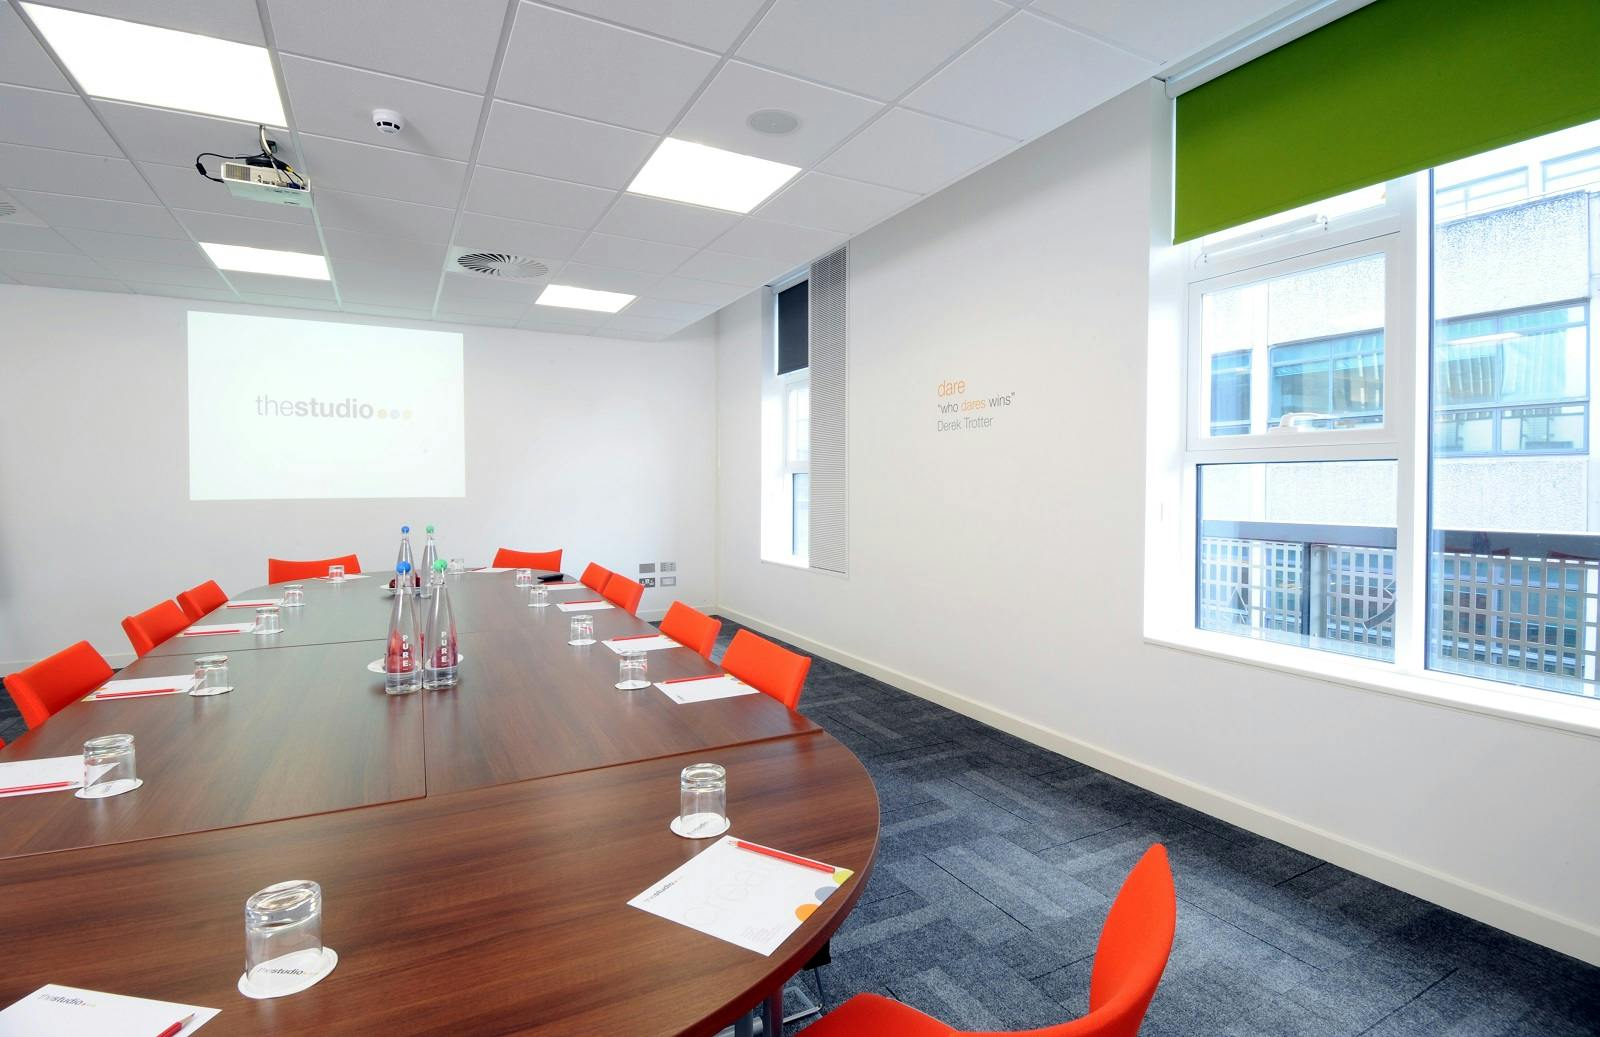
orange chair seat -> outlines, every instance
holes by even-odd
[[[680,601],[674,601],[659,625],[661,633],[682,645],[691,649],[709,660],[722,622],[709,616]]]
[[[821,1037],[864,1037],[869,1034],[899,1037],[949,1037],[956,1032],[942,1022],[899,1002],[869,992],[854,997],[807,1027],[806,1032]]]
[[[35,664],[5,678],[5,688],[12,698],[29,729],[36,728],[54,714],[92,691],[113,676],[114,671],[99,653],[86,641],[81,641]]]
[[[361,569],[357,554],[352,554],[315,560],[288,560],[269,557],[267,564],[267,582],[271,584],[325,577],[330,566],[337,564],[343,565],[347,574],[361,574]]]
[[[136,615],[125,617],[121,623],[138,657],[142,657],[189,626],[190,622],[176,602],[168,599]]]
[[[187,618],[194,622],[211,612],[223,606],[227,601],[227,595],[215,581],[208,580],[204,583],[179,594],[176,599]]]
[[[638,607],[645,589],[641,583],[618,573],[612,573],[601,593],[604,598],[613,604],[625,610],[631,615],[636,615]]]
[[[602,593],[607,583],[612,575],[611,571],[596,563],[590,562],[580,577],[580,582],[598,593]]]

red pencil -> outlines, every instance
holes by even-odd
[[[27,792],[49,789],[70,787],[76,783],[69,781],[54,782],[6,788],[0,788],[0,794]]]
[[[245,628],[231,628],[226,630],[195,631],[189,630],[183,631],[180,636],[206,636],[241,633],[245,632]]]
[[[710,674],[703,675],[670,679],[659,682],[665,684],[669,684],[723,678],[726,674]]]
[[[152,689],[117,692],[96,692],[96,700],[100,700],[170,694],[179,693],[182,689],[177,688],[168,688],[164,689]]]
[[[612,641],[621,641],[652,638],[665,636],[658,633],[650,633],[652,634],[631,635],[623,637],[613,638]]]
[[[190,1015],[179,1021],[173,1024],[155,1037],[174,1037],[181,1032],[184,1027],[195,1018],[195,1014],[191,1013]]]
[[[833,867],[816,861],[804,858],[766,847],[736,839],[733,844],[738,848],[772,857],[831,874],[835,871]]]
[[[582,599],[580,600],[562,603],[569,605],[592,604],[599,604],[603,603],[603,599]]]

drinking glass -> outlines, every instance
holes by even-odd
[[[462,557],[454,557],[448,560],[447,573],[457,575],[464,573],[466,570],[465,559]]]
[[[615,687],[619,690],[639,690],[649,686],[647,656],[641,652],[626,652],[619,657],[619,680]]]
[[[539,583],[534,583],[530,590],[530,598],[529,605],[532,607],[546,607],[549,605],[548,596],[548,592],[544,585]]]
[[[726,777],[724,767],[711,763],[697,763],[683,769],[680,776],[680,813],[677,826],[680,834],[693,837],[717,834],[726,829]]]
[[[303,584],[298,583],[284,584],[283,593],[283,607],[299,607],[304,605],[304,599]]]
[[[85,742],[83,751],[85,776],[84,784],[80,794],[84,798],[102,798],[126,792],[138,787],[139,781],[136,774],[134,736],[130,734],[112,734],[91,739]]]
[[[291,880],[266,887],[248,898],[245,905],[246,975],[254,990],[265,996],[292,992],[305,986],[323,970],[324,958],[321,929],[322,895],[319,883],[305,880]]]
[[[532,586],[535,581],[534,570],[527,568],[520,568],[515,571],[514,582],[515,586],[521,588]]]
[[[190,696],[201,697],[217,695],[233,690],[229,683],[228,656],[220,654],[196,657],[195,683],[190,692]]]
[[[574,615],[571,620],[569,645],[577,646],[590,645],[594,643],[593,616],[588,614]]]
[[[335,564],[329,566],[327,577],[328,581],[333,582],[340,582],[344,580],[346,574],[345,567],[341,564]]]
[[[258,634],[271,634],[283,631],[280,606],[270,605],[256,608],[255,613],[256,618],[254,632]]]

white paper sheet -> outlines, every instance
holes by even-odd
[[[219,624],[201,624],[193,625],[180,632],[179,636],[205,636],[221,634],[242,633],[251,632],[254,628],[254,621],[247,623]]]
[[[611,603],[603,600],[590,600],[586,601],[556,603],[556,607],[563,612],[585,612],[604,609],[609,609],[614,607]]]
[[[550,582],[542,585],[548,590],[560,591],[591,590],[587,586],[579,582]]]
[[[191,1014],[195,1017],[178,1032],[179,1037],[187,1037],[218,1015],[220,1010],[93,991],[49,984],[0,1011],[0,1037],[81,1037],[86,1034],[102,1037],[153,1037]]]
[[[729,834],[628,902],[632,906],[763,955],[770,955],[809,917],[816,907],[854,874],[850,869],[821,870],[738,847],[739,840]]]
[[[172,694],[186,693],[191,690],[195,682],[193,673],[158,677],[125,679],[108,681],[88,697],[87,701],[115,701],[124,697],[135,698],[158,697],[157,692]]]
[[[678,643],[662,634],[604,640],[602,643],[618,654],[630,652],[643,652],[681,647]]]
[[[251,599],[231,600],[225,603],[224,607],[232,609],[252,608],[270,606],[282,606],[284,599],[280,597],[271,598]]]
[[[346,581],[351,581],[369,578],[370,574],[360,573],[362,574],[353,574],[347,573],[343,579]],[[330,581],[327,576],[312,577],[313,580],[318,580],[328,582],[342,582],[340,581]]]
[[[655,686],[676,703],[681,704],[708,701],[758,693],[757,689],[727,674],[699,678],[679,679],[656,683]]]
[[[515,571],[509,567],[482,567],[465,570],[468,573],[479,573],[494,574]]]
[[[0,792],[0,798],[66,791],[81,787],[84,777],[84,761],[81,755],[61,757],[0,762],[0,789],[19,790]],[[46,788],[29,788],[38,785],[55,786]]]

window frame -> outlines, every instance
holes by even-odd
[[[758,548],[761,562],[809,569],[809,545],[798,545],[796,538],[795,475],[810,476],[809,403],[810,380],[810,323],[807,319],[807,365],[779,374],[779,295],[785,290],[810,279],[809,265],[767,285],[763,320],[767,328],[761,384],[765,409],[770,407],[769,435],[763,435],[763,488]],[[799,431],[795,427],[793,408],[797,398],[804,398],[807,411],[803,444],[796,441]],[[809,492],[806,511],[809,517]]]

